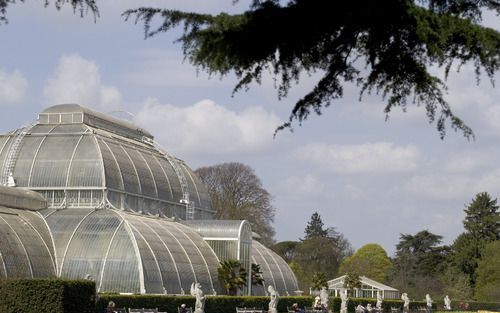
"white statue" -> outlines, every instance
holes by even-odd
[[[378,311],[381,311],[382,309],[383,298],[381,292],[377,292],[377,298],[376,307]]]
[[[355,312],[358,313],[364,313],[366,309],[365,307],[364,307],[360,304],[358,304],[355,309]]]
[[[366,311],[368,312],[372,312],[373,308],[372,310],[372,306],[371,303],[368,303],[366,307]]]
[[[349,298],[348,300],[347,290],[342,291],[344,292],[341,291],[340,296],[341,300],[341,304],[340,313],[347,313],[347,305]]]
[[[407,294],[408,293],[403,293],[401,297],[401,298],[403,301],[404,302],[403,309],[404,312],[409,312],[410,300]]]
[[[277,305],[279,300],[279,296],[277,292],[272,285],[270,285],[268,286],[268,290],[270,297],[269,308],[268,313],[278,313],[277,309]]]
[[[433,302],[429,294],[426,294],[426,302],[428,311],[431,312],[432,310],[432,302]]]
[[[444,299],[444,306],[445,310],[451,310],[451,300],[447,294]]]
[[[320,296],[316,296],[314,300],[313,307],[315,310],[319,310],[322,309],[321,298]]]
[[[326,287],[322,287],[321,291],[320,292],[321,304],[326,311],[328,310],[329,304],[329,297],[328,291]]]
[[[195,309],[194,313],[204,313],[205,299],[204,293],[203,292],[201,288],[201,284],[199,283],[192,283],[191,288],[191,295],[196,297],[195,308]]]

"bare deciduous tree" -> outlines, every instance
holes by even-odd
[[[254,170],[247,165],[239,163],[224,163],[222,164],[200,168],[195,171],[206,185],[216,212],[216,218],[220,219],[235,220],[248,220],[252,226],[252,230],[261,236],[261,242],[265,245],[273,244],[275,231],[272,225],[275,209],[270,202],[272,198],[269,192],[263,187],[260,179],[255,175]]]

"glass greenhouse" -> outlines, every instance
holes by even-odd
[[[2,186],[0,192],[0,277],[43,277],[52,276],[95,279],[99,292],[170,294],[183,294],[188,291],[192,282],[200,282],[206,294],[222,294],[216,274],[219,261],[231,258],[239,260],[249,270],[252,262],[260,264],[266,284],[273,284],[281,294],[290,294],[298,289],[295,277],[284,260],[252,238],[251,225],[246,221],[225,221],[213,220],[214,210],[205,186],[187,165],[158,146],[150,133],[126,121],[120,120],[75,104],[64,104],[48,108],[39,114],[37,122],[25,127],[0,136],[0,169]],[[251,289],[250,282],[244,293],[265,295],[264,287]]]
[[[399,290],[376,281],[369,278],[365,276],[360,276],[361,288],[355,288],[353,297],[364,298],[376,298],[379,292],[384,299],[399,299],[400,295]],[[344,281],[347,275],[344,275],[335,279],[328,281],[328,289],[333,291],[335,296],[339,296],[341,291],[345,289],[344,286]]]

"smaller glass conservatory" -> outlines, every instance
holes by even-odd
[[[48,227],[42,216],[38,211],[47,207],[47,203],[43,197],[37,193],[23,188],[13,188],[0,186],[0,278],[22,277],[27,278],[56,277],[56,271],[55,257],[52,238]]]
[[[383,299],[399,299],[400,295],[399,290],[376,281],[369,278],[365,276],[360,276],[361,288],[355,288],[353,297],[360,298],[377,298],[377,293],[381,293]],[[329,281],[328,282],[328,289],[332,291],[335,296],[340,296],[340,292],[345,289],[344,286],[344,281],[347,275],[342,276]]]

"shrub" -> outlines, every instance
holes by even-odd
[[[95,298],[95,283],[87,280],[79,280],[75,281],[56,279],[7,279],[0,281],[0,312],[5,313],[58,313],[73,312],[90,313],[94,312]]]
[[[184,303],[189,307],[194,307],[195,303],[195,298],[190,296],[137,295],[100,294],[96,307],[96,312],[101,313],[107,305],[109,301],[115,302],[116,307],[137,308],[157,308],[161,311],[173,312],[177,312],[177,307]],[[208,296],[205,305],[205,313],[234,313],[236,307],[258,307],[267,310],[269,301],[269,297],[263,297],[254,296],[250,297],[240,296]],[[287,312],[287,306],[291,306],[294,303],[298,303],[300,307],[311,306],[313,301],[311,296],[284,296],[279,298],[278,309],[279,312]]]
[[[355,307],[360,304],[365,307],[370,302],[374,308],[376,304],[376,299],[370,298],[349,298],[348,307],[348,312],[355,312]],[[385,312],[391,312],[391,307],[403,308],[403,301],[394,299],[384,299],[382,306]],[[330,303],[333,303],[332,310],[333,308],[333,312],[340,312],[341,300],[339,297],[330,297]],[[426,301],[411,301],[410,304],[410,310],[419,308],[420,307],[426,307]],[[437,305],[433,304],[433,308],[435,309]]]

